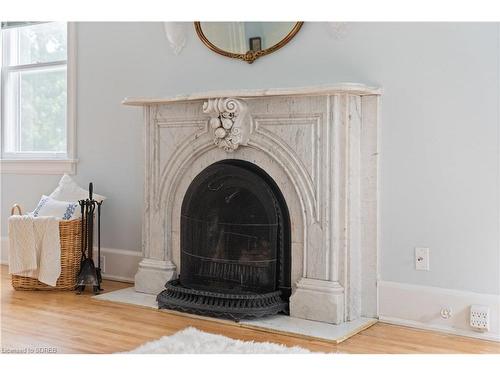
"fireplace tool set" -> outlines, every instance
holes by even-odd
[[[87,285],[92,286],[94,294],[99,294],[102,289],[101,284],[102,280],[100,258],[101,211],[102,201],[97,201],[93,199],[93,184],[89,183],[89,198],[87,199],[78,201],[81,209],[81,266],[79,274],[77,278],[76,288],[77,294],[81,294]],[[97,268],[93,259],[94,229],[95,212],[97,208]]]

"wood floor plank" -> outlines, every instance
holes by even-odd
[[[1,321],[0,344],[2,348],[17,349],[28,347],[55,347],[58,353],[112,353],[130,350],[144,343],[176,332],[190,326],[207,332],[220,334],[237,339],[263,342],[268,341],[291,346],[300,346],[313,351],[326,352],[357,353],[500,353],[500,343],[491,342],[380,323],[374,325],[338,345],[312,340],[272,333],[174,314],[141,307],[91,299],[91,293],[79,296],[72,292],[42,292],[14,291],[10,284],[10,277],[7,273],[7,266],[0,266],[1,300]],[[129,284],[110,281],[104,281],[104,288],[106,292],[131,286]]]

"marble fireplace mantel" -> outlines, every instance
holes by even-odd
[[[165,282],[180,273],[180,209],[185,192],[193,178],[209,165],[224,159],[241,159],[258,165],[274,179],[282,191],[290,212],[292,229],[292,296],[290,300],[290,316],[336,324],[362,317],[377,317],[377,259],[378,227],[377,204],[377,132],[380,89],[357,84],[340,84],[333,86],[280,89],[219,91],[164,98],[126,98],[123,103],[143,107],[145,120],[145,204],[143,226],[143,258],[135,278],[136,291],[155,294],[163,290]]]

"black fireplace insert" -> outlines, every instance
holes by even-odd
[[[181,215],[181,269],[179,279],[168,281],[165,290],[157,296],[159,307],[187,312],[236,320],[260,317],[280,313],[288,313],[288,301],[290,294],[291,227],[289,213],[283,196],[274,180],[262,169],[251,163],[239,160],[225,160],[211,165],[195,177],[187,191],[182,204]]]

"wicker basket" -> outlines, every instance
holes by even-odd
[[[80,269],[81,255],[80,243],[81,239],[81,219],[67,221],[60,221],[59,225],[61,256],[61,273],[58,279],[55,287],[44,284],[36,279],[22,276],[12,275],[12,285],[15,290],[75,290],[77,276]],[[21,210],[19,205],[13,205],[11,212],[12,215],[16,207],[21,215]]]

